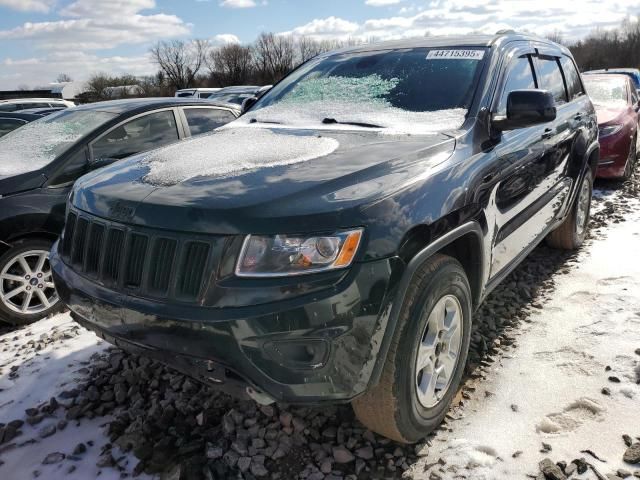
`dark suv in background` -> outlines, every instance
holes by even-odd
[[[48,258],[50,247],[63,228],[66,201],[74,181],[83,174],[133,154],[143,152],[212,130],[236,118],[240,112],[239,106],[194,99],[161,98],[157,99],[134,99],[103,102],[67,109],[21,127],[0,138],[0,319],[13,323],[27,323],[41,318],[59,307],[59,300],[52,281]]]
[[[461,380],[468,351],[473,312],[488,293],[543,239],[558,248],[579,248],[588,228],[593,173],[598,163],[597,118],[568,49],[546,40],[508,32],[494,36],[432,37],[355,47],[322,55],[302,65],[261,98],[244,116],[213,134],[132,158],[87,176],[76,184],[69,200],[64,235],[52,251],[52,267],[59,294],[77,321],[120,347],[157,358],[205,382],[263,403],[279,401],[301,404],[351,402],[358,417],[368,428],[401,442],[415,442],[441,422]]]

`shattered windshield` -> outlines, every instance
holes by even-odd
[[[116,116],[116,114],[100,111],[94,111],[69,109],[64,111],[50,115],[21,127],[0,138],[0,177],[15,175],[37,170],[49,164],[84,136]]]
[[[272,123],[296,126],[316,126],[320,123],[353,125],[409,133],[431,132],[459,128],[463,122],[472,100],[485,51],[481,48],[469,49],[456,48],[449,49],[412,48],[408,49],[338,54],[310,61],[290,75],[257,102],[244,118],[246,123]]]
[[[627,90],[626,79],[611,77],[591,77],[587,75],[583,78],[587,92],[594,104],[606,107],[615,108],[620,108],[627,105]]]

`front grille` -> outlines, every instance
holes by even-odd
[[[158,231],[143,227],[130,226],[97,218],[76,210],[70,210],[59,251],[62,259],[78,273],[86,276],[111,289],[144,297],[165,299],[172,298],[184,302],[196,301],[203,293],[209,272],[217,268],[217,258],[222,250],[224,237],[195,235]]]

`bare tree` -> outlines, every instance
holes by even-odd
[[[561,31],[559,30],[553,30],[555,31],[549,33],[544,37],[551,41],[560,44],[564,44],[564,38]]]
[[[188,88],[193,82],[196,76],[202,67],[206,58],[209,48],[209,43],[205,40],[194,40],[190,42],[186,42],[179,40],[162,41],[153,46],[150,50],[153,59],[164,73],[169,82],[177,89]]]
[[[60,73],[57,77],[56,81],[59,83],[61,83],[72,82],[73,80],[70,75],[69,75],[65,73]]]
[[[290,36],[278,35],[271,33],[262,33],[255,42],[254,47],[254,55],[256,67],[259,73],[262,77],[260,80],[265,83],[273,83],[279,80],[291,71],[295,65],[294,39]]]
[[[252,49],[249,47],[236,44],[228,44],[211,51],[208,59],[210,72],[210,76],[217,85],[223,86],[247,84],[253,75],[254,71]]]

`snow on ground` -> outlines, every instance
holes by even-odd
[[[463,409],[464,417],[449,424],[450,429],[439,433],[433,440],[427,457],[413,469],[415,478],[429,478],[431,468],[422,474],[426,465],[442,458],[446,463],[439,478],[462,478],[479,480],[524,478],[525,474],[537,475],[539,461],[546,457],[556,462],[584,457],[603,474],[615,473],[618,468],[635,471],[621,460],[626,447],[621,435],[640,436],[640,356],[633,352],[640,347],[640,219],[640,204],[634,214],[626,222],[610,226],[602,239],[595,239],[579,254],[577,266],[568,275],[557,277],[555,290],[543,308],[532,312],[529,323],[521,328],[517,348],[506,354]],[[543,441],[551,446],[553,451],[541,453]],[[602,191],[597,195],[608,199],[614,193]],[[604,461],[597,461],[584,450],[590,450]],[[596,478],[592,471],[578,478]],[[600,393],[605,386],[611,391],[610,396]],[[621,383],[610,381],[608,377],[617,377]]]
[[[530,322],[521,325],[517,339],[518,346],[509,350],[495,363],[486,379],[475,383],[476,391],[461,411],[462,419],[449,421],[447,426],[431,439],[428,455],[413,466],[408,474],[417,479],[445,479],[464,478],[474,480],[525,478],[526,473],[536,475],[539,461],[545,457],[558,461],[584,457],[605,475],[621,468],[632,471],[633,467],[622,463],[624,447],[622,434],[640,437],[640,357],[633,352],[640,347],[640,263],[640,204],[634,201],[636,206],[625,222],[610,225],[586,245],[569,273],[556,278],[554,291],[542,309],[532,309]],[[25,409],[46,403],[85,378],[93,355],[107,347],[96,336],[76,325],[67,314],[61,314],[0,336],[0,423],[26,418]],[[108,416],[69,422],[62,430],[59,422],[64,419],[64,409],[59,408],[35,425],[24,424],[21,428],[23,434],[0,446],[0,479],[32,479],[36,470],[44,479],[120,478],[120,473],[117,469],[96,467],[103,446],[108,440],[102,427],[112,419]],[[86,453],[53,465],[42,465],[44,458],[54,451],[69,456],[80,441],[89,447]],[[596,191],[599,204],[619,197],[615,190]],[[123,456],[120,462],[130,472],[137,461],[133,457]],[[53,425],[60,429],[55,435],[41,439],[41,431]],[[589,449],[607,462],[600,462],[581,451]],[[32,442],[23,448],[9,448],[6,444]],[[553,447],[550,452],[540,453],[543,441]],[[576,478],[596,478],[590,472]],[[610,388],[610,395],[601,394],[603,387]],[[617,377],[621,383],[611,382],[607,377]]]
[[[48,403],[51,398],[71,388],[85,377],[91,356],[108,346],[91,332],[77,326],[68,313],[56,315],[25,328],[3,335],[0,340],[0,424],[24,418],[26,409]],[[101,469],[96,466],[102,447],[108,440],[102,432],[102,426],[110,421],[112,417],[100,417],[90,420],[70,421],[62,431],[59,422],[65,419],[64,410],[60,408],[34,425],[25,424],[20,428],[24,433],[9,443],[21,444],[35,441],[29,448],[7,448],[7,443],[0,447],[0,478],[10,480],[30,479],[35,477],[34,472],[40,472],[40,477],[48,480],[60,478],[84,480],[98,477],[108,480],[120,478],[120,471],[111,468]],[[43,460],[49,453],[59,452],[69,456],[80,442],[86,445],[88,451],[70,462],[42,465]],[[58,434],[40,439],[40,432],[53,425],[57,426]],[[46,340],[58,335],[64,340],[47,344]],[[73,472],[67,471],[73,465]]]

